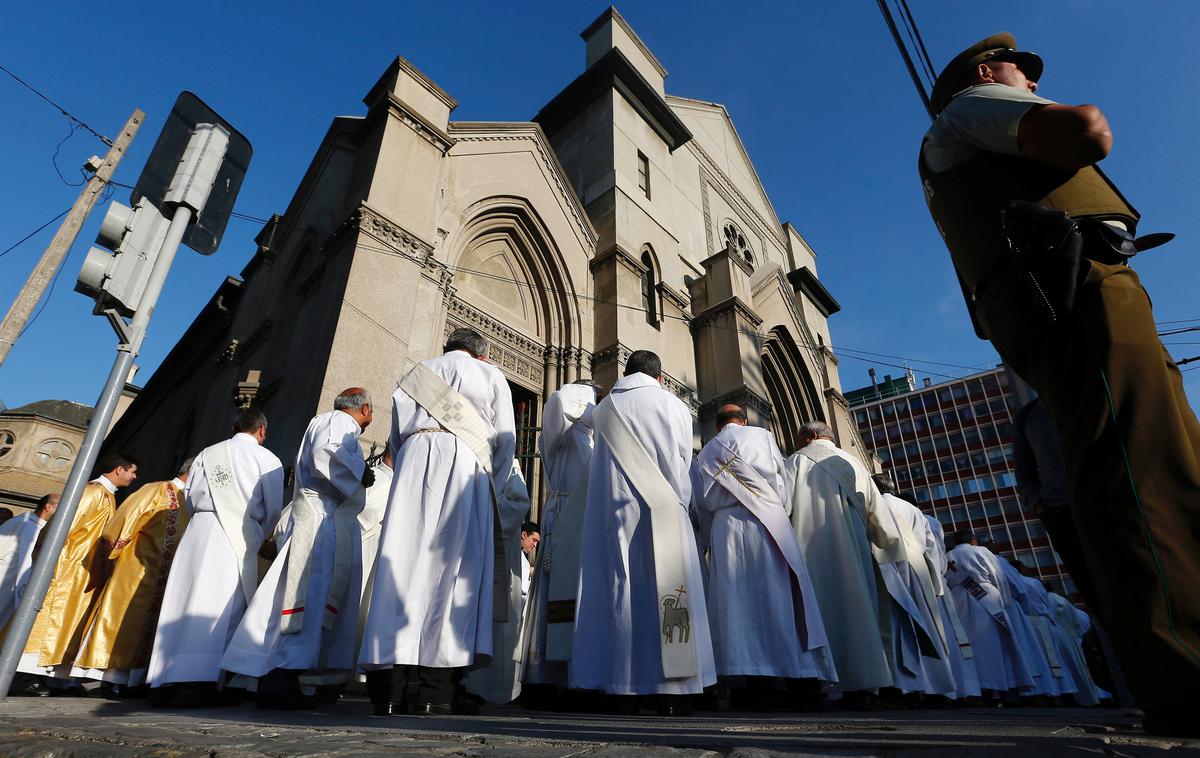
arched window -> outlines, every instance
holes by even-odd
[[[752,251],[743,232],[731,221],[726,221],[723,227],[723,234],[727,249],[738,256],[753,269],[756,262]]]
[[[657,298],[656,275],[652,256],[649,251],[643,251],[641,261],[645,269],[642,275],[642,284],[641,288],[642,300],[642,308],[646,316],[647,323],[657,327],[659,323],[657,304]]]

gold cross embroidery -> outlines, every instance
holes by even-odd
[[[721,466],[717,471],[712,474],[714,480],[726,473],[745,488],[752,493],[756,492],[754,485],[752,482],[741,477],[732,469],[734,462],[739,459],[735,453],[727,460],[722,462]]]

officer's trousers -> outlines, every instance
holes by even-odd
[[[1037,321],[1022,282],[1012,270],[992,276],[976,304],[979,321],[1003,359],[1041,394],[1061,433],[1075,523],[1095,587],[1097,614],[1109,632],[1136,700],[1147,711],[1196,712],[1200,698],[1200,458],[1200,427],[1184,393],[1181,375],[1157,335],[1149,299],[1132,268],[1085,261],[1087,272],[1072,313],[1061,325],[1047,326]]]

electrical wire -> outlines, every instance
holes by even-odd
[[[1189,327],[1183,328],[1160,332],[1158,332],[1158,336],[1168,336],[1196,331],[1200,331],[1200,326]]]
[[[80,171],[82,177],[79,181],[74,183],[67,181],[58,165],[57,160],[63,145],[73,137],[78,128],[74,122],[68,121],[69,130],[66,136],[57,144],[54,152],[51,157],[51,161],[57,175],[64,184],[71,187],[80,187],[88,181],[87,175],[81,168]]]
[[[86,130],[102,141],[107,146],[112,147],[112,141],[47,96],[4,66],[0,64],[0,70],[28,89],[53,107],[73,123]]]
[[[51,224],[65,216],[72,209],[68,207],[63,211],[40,226],[12,245],[0,252],[0,259],[37,234],[43,230]]]
[[[602,299],[569,290],[536,286],[529,282],[460,266],[445,264],[447,269],[460,273],[466,273],[488,279],[518,285],[537,292],[559,294],[603,305],[634,311],[645,314],[647,310],[640,306]],[[795,335],[790,335],[798,345],[816,350],[828,349],[839,357],[908,370],[911,366],[890,363],[866,356],[882,356],[910,362],[962,368],[972,373],[980,373],[980,368],[928,361],[901,356],[895,356],[862,350],[852,351],[863,355],[854,355],[847,352],[850,348],[834,347],[806,342]],[[766,341],[767,335],[760,332],[712,325],[708,327],[721,331],[734,332]],[[400,253],[390,248],[359,244],[356,249],[371,251],[399,257],[405,257]],[[923,369],[921,373],[952,380],[960,379],[964,377]],[[691,319],[660,312],[656,314],[659,318],[689,323]]]

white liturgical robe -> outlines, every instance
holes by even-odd
[[[907,559],[879,567],[892,596],[893,666],[895,686],[906,692],[920,692],[931,695],[953,695],[956,690],[946,636],[937,602],[932,568],[925,553],[930,540],[928,523],[919,508],[894,495],[881,492],[883,501],[892,512],[898,530],[904,540]],[[902,593],[902,598],[898,601],[895,596]]]
[[[1003,692],[1011,689],[1028,690],[1033,686],[1033,678],[1020,647],[1014,636],[1013,625],[1005,606],[1011,604],[999,559],[985,548],[962,543],[947,553],[949,562],[946,577],[963,624],[972,643],[979,685],[983,689]]]
[[[11,518],[0,527],[0,629],[4,628],[19,603],[26,585],[31,575],[33,551],[39,534],[47,522],[38,517],[31,511]]]
[[[336,410],[313,417],[303,435],[295,463],[297,497],[292,504],[290,536],[280,549],[248,607],[222,659],[221,669],[251,677],[260,677],[277,668],[305,671],[322,676],[322,684],[348,680],[355,666],[358,612],[361,593],[361,533],[357,518],[363,502],[361,482],[366,465],[359,443],[360,426],[347,412]],[[303,614],[298,630],[288,632],[287,617]],[[287,587],[291,582],[298,596],[289,601]],[[336,556],[341,542],[342,556]]]
[[[1037,630],[1040,625],[1031,620],[1035,617],[1024,576],[1005,558],[998,558],[997,562],[1001,569],[1007,592],[1006,598],[1010,602],[1006,606],[1013,628],[1016,640],[1034,679],[1032,690],[1024,694],[1056,696],[1064,692],[1061,666],[1053,665],[1051,661],[1057,661],[1057,654],[1052,639]]]
[[[393,394],[392,425],[389,444],[394,456],[393,483],[382,528],[369,608],[360,653],[360,664],[369,670],[411,664],[442,668],[486,665],[493,652],[494,505],[492,491],[493,484],[474,450],[461,438],[439,427],[433,416],[401,388]],[[495,490],[502,490],[510,471],[515,449],[515,428],[511,392],[503,375],[497,368],[458,349],[423,363],[470,404],[487,428]]]
[[[1068,654],[1063,664],[1069,668],[1078,689],[1074,696],[1077,703],[1087,706],[1095,706],[1102,699],[1112,698],[1111,694],[1097,685],[1091,675],[1082,646],[1082,638],[1091,628],[1091,620],[1088,614],[1071,604],[1069,600],[1056,593],[1048,592],[1048,600],[1051,611],[1056,620],[1056,628],[1067,646]]]
[[[526,614],[524,676],[526,682],[566,685],[578,578],[579,556],[589,468],[593,446],[592,414],[595,407],[595,391],[591,386],[570,384],[552,394],[545,406],[539,443],[543,471],[546,477],[547,499],[540,516],[540,541],[535,555],[536,567]],[[552,584],[555,591],[555,613],[550,613]]]
[[[758,676],[818,679],[832,684],[837,678],[823,623],[800,547],[791,527],[784,476],[784,459],[772,434],[766,429],[729,423],[701,451],[692,501],[701,527],[700,543],[708,548],[706,596],[717,671],[719,676]],[[797,572],[790,565],[789,556],[799,563]],[[753,511],[741,498],[752,498]],[[764,523],[758,512],[773,516]]]
[[[949,650],[949,656],[955,683],[954,698],[979,697],[981,693],[976,666],[975,652],[968,632],[962,622],[946,581],[948,565],[942,524],[933,515],[925,515],[929,528],[929,542],[926,553],[935,581],[935,588]]]
[[[818,439],[788,458],[786,465],[792,522],[807,562],[838,675],[837,691],[848,692],[891,686],[893,679],[883,641],[879,605],[887,599],[876,582],[874,546],[886,560],[903,557],[903,546],[893,519],[884,519],[880,495],[863,464],[825,439]]]
[[[680,529],[680,555],[671,558],[682,561],[686,594],[667,598],[676,617],[686,619],[682,629],[671,625],[671,637],[665,636],[656,576],[656,552],[650,506],[632,484],[606,440],[598,433],[592,459],[584,524],[578,596],[569,674],[571,688],[604,691],[613,694],[696,694],[716,680],[701,568],[695,538],[687,512],[691,496],[692,418],[683,403],[646,374],[635,373],[617,380],[610,395],[597,407],[597,415],[611,402],[673,490],[678,514],[674,524],[664,521],[659,527]],[[686,635],[694,651],[695,675],[669,678],[664,675],[663,645]]]
[[[494,637],[493,642],[495,653],[487,666],[469,673],[465,681],[466,689],[492,703],[507,703],[517,698],[521,691],[516,660],[517,647],[520,641],[521,621],[522,576],[527,576],[529,565],[521,549],[521,525],[530,512],[531,499],[518,462],[514,460],[504,489],[497,494],[502,533],[506,536],[504,565],[512,577],[507,598],[493,598],[494,603],[507,602],[506,620],[493,626]]]
[[[362,576],[359,633],[360,638],[369,605],[369,597],[383,519],[385,514],[393,476],[393,468],[380,461],[372,466],[375,478],[371,487],[367,488],[364,507],[358,517],[361,533]]]
[[[240,569],[245,563],[245,556],[236,552],[220,521],[207,478],[208,467],[214,467],[221,455],[219,446],[227,444],[236,499],[244,506],[244,523],[225,525],[231,529],[239,528],[246,537],[244,549],[253,555],[278,521],[282,508],[284,474],[280,460],[249,434],[237,433],[227,442],[203,450],[190,468],[185,503],[191,517],[173,561],[164,593],[146,681],[154,687],[180,682],[219,682],[221,658],[247,606]]]

